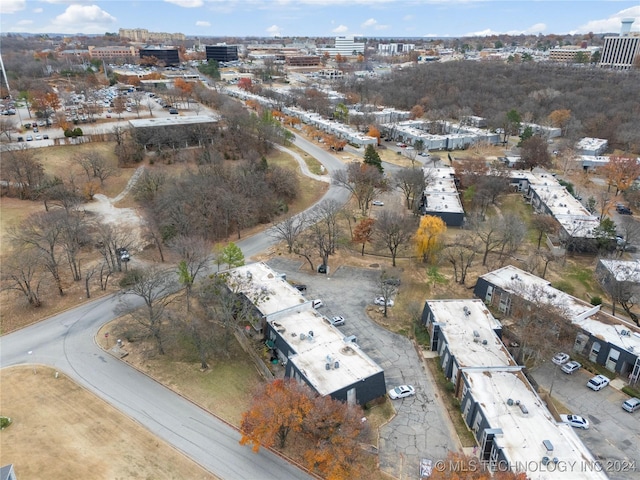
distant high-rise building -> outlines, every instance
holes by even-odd
[[[122,38],[126,38],[135,42],[151,42],[168,43],[184,41],[185,39],[185,35],[181,33],[150,32],[146,29],[139,28],[133,29],[121,29],[119,31],[119,36]]]
[[[215,60],[219,62],[228,62],[238,60],[238,47],[234,45],[219,44],[215,45],[208,45],[205,47],[207,60]]]
[[[619,36],[606,36],[599,65],[604,68],[621,69],[629,69],[633,67],[635,63],[640,62],[640,32],[630,32],[634,19],[626,18],[622,20],[621,32]]]
[[[139,54],[141,59],[152,57],[156,58],[161,62],[168,66],[169,65],[176,65],[180,63],[178,49],[175,47],[160,47],[149,46],[140,49]]]
[[[338,54],[342,56],[353,56],[364,53],[365,45],[363,42],[355,42],[354,37],[344,36],[335,37],[335,47],[319,48],[318,50],[320,54],[327,52],[330,56],[334,57]]]

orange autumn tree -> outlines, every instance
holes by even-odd
[[[616,187],[616,195],[629,189],[637,177],[640,176],[640,163],[638,163],[637,159],[629,157],[611,156],[608,163],[602,168],[610,186],[612,185]]]
[[[352,406],[326,396],[322,397],[318,396],[314,400],[314,406],[305,418],[303,426],[303,431],[308,441],[305,449],[304,458],[308,468],[319,473],[328,480],[339,480],[356,478],[358,460],[362,453],[360,442],[366,423],[361,421],[362,413],[358,407]]]
[[[355,227],[353,233],[353,242],[357,244],[362,245],[361,254],[363,257],[366,243],[370,241],[373,235],[374,231],[373,226],[375,222],[375,219],[368,217],[360,221]]]
[[[380,145],[380,139],[381,135],[379,129],[374,125],[370,125],[367,134],[367,136],[373,137],[377,139],[377,144]]]
[[[325,396],[319,396],[306,386],[292,379],[278,379],[260,387],[260,391],[255,395],[250,409],[244,413],[240,429],[242,434],[241,445],[251,444],[254,452],[259,451],[260,446],[270,447],[276,445],[283,449],[290,434],[295,434],[296,449],[301,451],[306,466],[330,480],[344,480],[355,477],[354,470],[359,464],[358,459],[363,454],[360,445],[367,430],[366,423],[361,421],[362,413],[359,408]]]
[[[279,448],[285,448],[287,438],[290,433],[302,431],[303,420],[313,407],[310,389],[294,380],[277,379],[265,385],[263,390],[255,396],[250,409],[244,413],[240,428],[242,433],[241,445],[251,444],[254,452],[258,452],[261,445],[267,447],[272,447],[277,443]]]
[[[441,238],[446,230],[446,226],[443,220],[439,217],[426,215],[421,218],[419,226],[414,236],[414,240],[416,247],[417,254],[422,257],[423,263],[428,263],[432,258],[434,254],[441,246]]]

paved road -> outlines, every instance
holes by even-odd
[[[339,329],[346,335],[356,335],[358,346],[384,369],[387,388],[403,384],[413,384],[416,388],[416,396],[394,401],[396,416],[380,429],[379,450],[380,469],[398,479],[415,479],[418,475],[420,458],[444,459],[450,451],[460,451],[459,442],[448,420],[448,416],[437,394],[436,388],[411,342],[405,337],[391,332],[371,321],[364,311],[372,302],[375,296],[379,295],[379,280],[380,270],[348,267],[341,267],[327,276],[310,272],[308,264],[276,257],[268,262],[276,271],[287,273],[287,279],[307,285],[306,298],[321,298],[324,303],[321,313],[329,317],[337,315],[345,316],[346,324]]]
[[[577,430],[577,434],[596,459],[601,461],[611,479],[637,480],[640,476],[640,413],[631,414],[621,409],[621,404],[628,396],[610,386],[596,392],[589,389],[586,384],[593,375],[582,369],[571,375],[564,374],[559,367],[549,361],[532,371],[535,380],[548,391],[552,386],[552,396],[556,398],[575,414],[587,418],[590,423],[590,430]]]
[[[251,449],[239,445],[240,436],[237,431],[158,383],[101,350],[93,339],[100,326],[117,317],[115,310],[119,299],[113,295],[86,304],[19,331],[0,337],[0,363],[2,367],[32,363],[49,365],[67,374],[71,378],[137,421],[155,434],[180,450],[219,477],[226,479],[308,479],[309,475],[263,448],[256,456]],[[266,232],[238,242],[247,258],[264,250],[277,241]],[[342,166],[339,160],[304,140],[298,139],[295,143],[321,161],[330,172]],[[349,195],[344,189],[332,185],[324,197],[346,202]],[[141,303],[138,297],[126,298],[133,308]]]

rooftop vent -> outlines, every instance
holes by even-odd
[[[480,335],[478,331],[476,330],[474,330],[473,333],[474,337],[479,337]]]
[[[467,316],[471,315],[470,309],[466,306],[464,306],[463,309],[465,316]]]

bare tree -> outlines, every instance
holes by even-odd
[[[12,117],[6,116],[2,116],[0,119],[0,138],[4,135],[9,142],[11,142],[11,133],[15,128],[15,122]]]
[[[80,261],[79,255],[82,247],[89,243],[88,224],[84,216],[81,212],[73,211],[64,211],[64,215],[59,216],[62,226],[62,230],[60,238],[60,244],[67,258],[74,281],[80,281],[82,277]]]
[[[431,169],[426,172],[422,168],[399,169],[394,176],[394,184],[403,192],[405,199],[407,209],[414,211],[416,208],[416,201],[422,194],[427,186],[433,182],[433,174]]]
[[[508,213],[501,219],[502,229],[502,234],[500,252],[500,258],[502,259],[505,254],[510,255],[514,254],[522,243],[526,236],[527,232],[527,228],[526,226],[519,216],[513,213]]]
[[[96,228],[96,246],[102,255],[107,266],[113,272],[117,272],[122,271],[122,260],[118,250],[122,248],[129,250],[134,246],[134,238],[131,232],[125,228],[117,227],[109,223],[100,222]]]
[[[9,230],[9,236],[13,242],[17,249],[31,247],[40,253],[43,264],[53,277],[60,296],[64,295],[60,273],[60,262],[59,247],[63,230],[63,224],[61,220],[62,211],[55,211],[53,212],[42,212],[33,214],[28,217],[18,227],[14,227]]]
[[[41,274],[42,264],[41,256],[37,249],[30,247],[17,249],[9,255],[3,262],[3,267],[0,276],[2,280],[2,290],[16,290],[23,294],[29,304],[34,307],[40,307],[42,303],[40,296],[40,289],[43,279]]]
[[[281,222],[273,224],[272,228],[267,232],[272,236],[277,239],[286,243],[289,253],[291,254],[298,238],[304,230],[307,223],[305,214],[299,214],[297,215],[290,215]]]
[[[383,175],[380,170],[370,165],[354,162],[349,164],[346,170],[339,170],[334,173],[332,177],[333,183],[344,187],[350,191],[355,196],[362,215],[366,215],[372,200],[383,191],[387,188],[386,182]]]
[[[45,177],[43,164],[38,160],[36,149],[32,149],[25,146],[19,148],[9,149],[2,154],[2,168],[4,176],[7,178],[9,191],[18,190],[20,199],[29,199],[33,198],[36,190],[42,183]]]
[[[375,233],[374,235],[378,242],[389,250],[392,258],[392,265],[395,267],[399,247],[407,244],[416,228],[414,219],[389,210],[384,210],[377,219],[375,226]]]
[[[333,200],[325,200],[316,207],[310,219],[311,224],[309,228],[313,241],[318,253],[321,258],[324,265],[328,265],[328,259],[331,254],[335,253],[337,243],[338,231],[338,225],[337,221],[341,210],[341,205],[337,202]]]
[[[633,280],[638,274],[638,265],[636,264],[631,269],[625,266],[615,267],[615,274],[606,270],[598,274],[598,281],[609,295],[612,302],[612,315],[616,316],[616,304],[620,305],[628,316],[638,325],[639,323],[639,317],[632,309],[638,301],[640,297],[640,286]]]
[[[499,217],[494,216],[483,222],[476,220],[472,222],[472,228],[483,247],[483,258],[482,265],[486,267],[487,256],[492,252],[496,250],[503,245],[504,239],[503,233],[504,231],[504,223]]]
[[[556,234],[559,228],[559,225],[557,221],[553,216],[546,214],[541,214],[539,215],[534,215],[531,221],[531,226],[536,230],[538,234],[537,243],[537,248],[540,249],[542,239],[544,235]]]
[[[202,237],[193,236],[191,237],[181,235],[172,239],[170,245],[172,249],[180,255],[180,261],[178,267],[178,274],[179,280],[185,287],[187,311],[190,312],[190,298],[193,286],[197,276],[206,266],[212,259],[212,248],[211,243]]]
[[[83,155],[78,155],[74,156],[74,161],[83,168],[89,181],[93,178],[99,179],[102,186],[109,177],[116,175],[118,171],[117,167],[110,162],[106,157],[99,152],[91,151]]]
[[[388,315],[388,307],[389,302],[396,294],[398,290],[399,283],[399,279],[393,278],[389,276],[385,269],[383,270],[380,275],[378,283],[381,295],[384,299],[383,312],[383,316],[386,318]]]
[[[617,243],[618,251],[618,255],[622,256],[627,249],[629,245],[633,245],[640,241],[640,223],[631,217],[623,216],[617,225],[618,229],[618,233],[623,237]]]
[[[465,283],[468,271],[479,252],[478,238],[471,232],[464,232],[455,237],[454,241],[444,249],[443,254],[444,258],[452,265],[454,274],[454,280],[462,285],[466,284]]]
[[[129,312],[130,317],[139,324],[156,343],[159,354],[164,355],[167,325],[165,312],[167,307],[172,302],[172,294],[176,288],[174,277],[170,271],[153,267],[132,272],[133,283],[122,290],[120,294],[119,310]],[[133,302],[125,296],[128,295],[136,297],[145,303],[140,309],[133,310]]]

